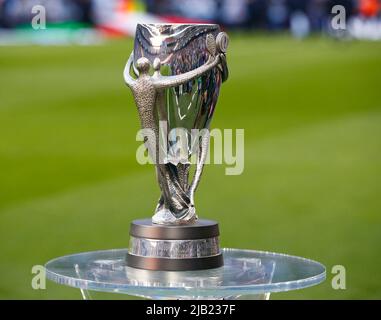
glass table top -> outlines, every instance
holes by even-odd
[[[51,260],[45,265],[47,278],[57,283],[85,290],[90,290],[119,293],[154,298],[178,298],[195,297],[199,298],[218,297],[225,298],[232,296],[254,295],[300,289],[315,285],[325,280],[326,272],[324,265],[312,260],[299,257],[276,253],[259,251],[234,249],[222,249],[224,260],[224,266],[219,268],[195,271],[153,271],[131,268],[126,265],[126,257],[127,249],[113,249],[111,250],[97,251],[81,253],[65,256]]]

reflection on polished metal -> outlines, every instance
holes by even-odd
[[[228,36],[219,30],[219,26],[210,24],[139,24],[137,28],[134,49],[126,65],[124,76],[127,85],[131,88],[138,110],[142,128],[147,130],[143,132],[149,154],[155,163],[161,194],[152,222],[159,224],[184,224],[194,222],[197,218],[194,202],[194,194],[201,177],[209,142],[209,136],[207,132],[192,140],[191,129],[208,129],[214,112],[221,83],[228,78],[228,72],[225,55],[228,43]],[[177,136],[179,127],[185,129],[187,148],[178,149]],[[197,162],[193,179],[189,182],[190,160],[192,155],[197,155]],[[165,127],[160,131],[159,123],[165,123]],[[154,72],[151,77],[150,73],[152,67]],[[165,157],[160,156],[164,153]]]
[[[152,221],[134,221],[131,226],[130,252],[127,260],[130,267],[153,270],[194,270],[221,267],[223,263],[222,255],[219,248],[218,227],[217,223],[204,220],[198,220],[194,204],[194,194],[201,177],[209,145],[209,127],[216,105],[221,84],[228,78],[228,70],[225,56],[228,44],[228,36],[220,30],[218,25],[210,24],[138,24],[136,31],[134,49],[129,58],[124,71],[124,79],[132,91],[137,106],[146,147],[155,164],[158,182],[161,191],[161,195]],[[191,160],[194,156],[197,160],[192,180],[190,178]],[[195,128],[200,131],[194,136]]]

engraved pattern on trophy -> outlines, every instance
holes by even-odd
[[[137,106],[146,146],[150,155],[155,162],[158,182],[162,194],[151,222],[159,224],[187,224],[195,222],[197,218],[194,202],[194,194],[200,180],[209,145],[209,133],[204,131],[198,138],[192,140],[191,129],[208,129],[216,105],[221,83],[227,79],[228,72],[225,57],[228,41],[227,35],[219,30],[218,25],[182,25],[142,24],[137,26],[135,45],[134,50],[127,63],[124,73],[124,77],[127,84],[131,89]],[[182,138],[189,143],[179,155],[172,141],[168,135],[176,135],[176,128],[186,128],[187,136]],[[164,139],[168,139],[167,150],[161,150],[160,136],[164,133],[160,131],[159,122],[166,123]],[[189,182],[190,159],[193,154],[197,160],[193,179]],[[164,160],[161,156],[161,151],[168,156]],[[155,72],[150,76],[151,66]]]

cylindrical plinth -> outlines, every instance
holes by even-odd
[[[153,224],[150,218],[142,220],[136,220],[131,223],[130,232],[130,243],[127,262],[128,266],[136,268],[150,270],[179,271],[209,269],[223,266],[223,259],[219,244],[219,230],[217,222],[209,220],[199,220],[193,224],[185,225],[165,225]]]

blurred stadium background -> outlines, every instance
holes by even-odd
[[[83,251],[127,247],[129,223],[132,219],[151,215],[159,193],[151,166],[141,166],[136,163],[135,153],[139,143],[134,140],[139,125],[135,106],[122,78],[123,67],[132,49],[132,36],[137,22],[218,22],[229,32],[231,43],[228,54],[231,77],[223,87],[212,127],[245,129],[245,172],[239,176],[226,176],[222,165],[208,165],[196,199],[200,216],[220,220],[223,246],[275,251],[303,256],[322,261],[327,267],[327,281],[322,285],[306,290],[273,295],[273,298],[352,299],[381,298],[381,201],[380,197],[381,149],[381,34],[379,1],[283,0],[149,0],[145,1],[101,0],[86,1],[52,0],[0,0],[0,299],[81,299],[78,290],[47,283],[47,290],[32,290],[32,266],[42,264],[57,256]],[[338,32],[330,28],[332,6],[339,4],[346,8],[346,29]],[[347,273],[347,290],[333,290],[331,268],[337,264],[345,266]],[[34,30],[31,25],[32,7],[39,4],[45,5],[47,17],[46,29]]]

